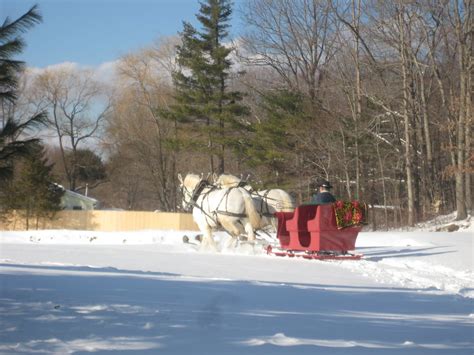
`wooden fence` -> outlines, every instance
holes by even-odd
[[[29,220],[29,229],[64,229],[83,230],[106,231],[127,231],[153,229],[176,230],[198,230],[197,226],[194,222],[191,214],[179,213],[155,212],[133,211],[108,211],[96,210],[78,211],[68,210],[58,212],[53,219],[43,218],[37,221],[34,217]],[[0,230],[26,230],[26,219],[18,212],[0,219]]]

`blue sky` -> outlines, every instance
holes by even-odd
[[[7,15],[11,19],[16,19],[27,11],[32,5],[37,4],[43,17],[43,23],[36,26],[23,36],[27,43],[27,47],[17,59],[23,60],[30,66],[43,68],[47,66],[64,62],[74,62],[87,66],[97,66],[103,63],[115,60],[122,55],[148,45],[161,36],[173,35],[182,30],[182,20],[198,25],[195,16],[199,9],[199,0],[39,0],[35,1],[25,0],[0,0],[0,20],[2,24]],[[232,32],[237,32],[239,20],[235,7],[232,22]],[[238,7],[239,0],[234,1]]]

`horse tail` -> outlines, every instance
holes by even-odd
[[[258,229],[260,226],[261,221],[261,217],[257,210],[255,206],[252,198],[249,192],[242,188],[238,188],[242,191],[242,195],[244,199],[245,206],[245,210],[253,229]]]

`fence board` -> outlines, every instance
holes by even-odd
[[[30,229],[35,229],[38,224],[38,229],[64,229],[83,230],[106,231],[126,231],[152,229],[187,230],[198,230],[197,226],[194,222],[191,214],[179,213],[135,211],[110,211],[92,210],[82,211],[69,210],[58,212],[53,219],[44,218],[39,220],[37,223],[36,219],[30,219]],[[0,229],[5,230],[26,230],[26,220],[20,213],[15,212],[0,221]]]

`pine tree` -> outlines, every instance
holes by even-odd
[[[36,228],[40,218],[52,218],[56,212],[61,209],[60,204],[64,190],[54,183],[54,177],[52,174],[53,165],[48,163],[44,156],[44,151],[41,145],[37,144],[30,149],[30,155],[21,161],[15,174],[15,179],[10,182],[2,195],[0,196],[3,207],[7,210],[15,210],[23,216],[25,220],[27,229],[29,229],[31,220],[36,219]]]
[[[27,155],[30,147],[39,141],[35,138],[27,139],[20,139],[19,137],[22,132],[36,125],[45,121],[46,117],[45,113],[40,113],[21,123],[16,121],[11,113],[17,99],[16,92],[18,85],[18,76],[23,67],[24,63],[12,58],[22,52],[25,44],[19,33],[24,32],[43,20],[38,12],[37,6],[33,6],[30,10],[15,21],[10,21],[7,17],[0,27],[0,107],[3,107],[0,111],[0,179],[4,179],[10,176],[12,172],[12,162],[16,157]]]
[[[230,0],[207,0],[201,3],[200,11],[197,17],[202,26],[202,31],[198,31],[190,24],[185,22],[181,37],[182,43],[178,48],[178,63],[181,69],[173,75],[176,92],[176,103],[173,107],[171,114],[183,122],[193,123],[199,133],[198,147],[205,147],[204,151],[209,155],[211,172],[224,173],[225,165],[225,150],[233,146],[236,139],[236,133],[245,127],[238,118],[248,113],[248,109],[241,104],[242,96],[241,92],[229,90],[228,84],[232,64],[228,57],[233,50],[225,46],[224,41],[228,35],[229,22],[232,11]],[[217,157],[217,166],[214,165]]]
[[[101,183],[106,179],[106,169],[100,157],[90,149],[77,149],[74,157],[71,151],[66,154],[66,162],[70,163],[69,162],[74,159],[76,166],[74,179],[79,183],[85,185],[94,185],[94,188]],[[76,191],[85,187],[76,186]]]
[[[305,123],[308,118],[305,112],[305,104],[303,95],[297,92],[285,90],[276,90],[264,93],[261,97],[260,108],[262,112],[262,118],[259,122],[252,125],[252,132],[244,138],[244,146],[243,153],[247,158],[247,164],[252,167],[260,168],[265,170],[268,177],[277,176],[291,175],[291,171],[295,170],[292,162],[295,160],[295,155],[298,150],[298,144],[301,134],[297,134],[301,127],[306,127]],[[277,183],[281,184],[282,180]]]

